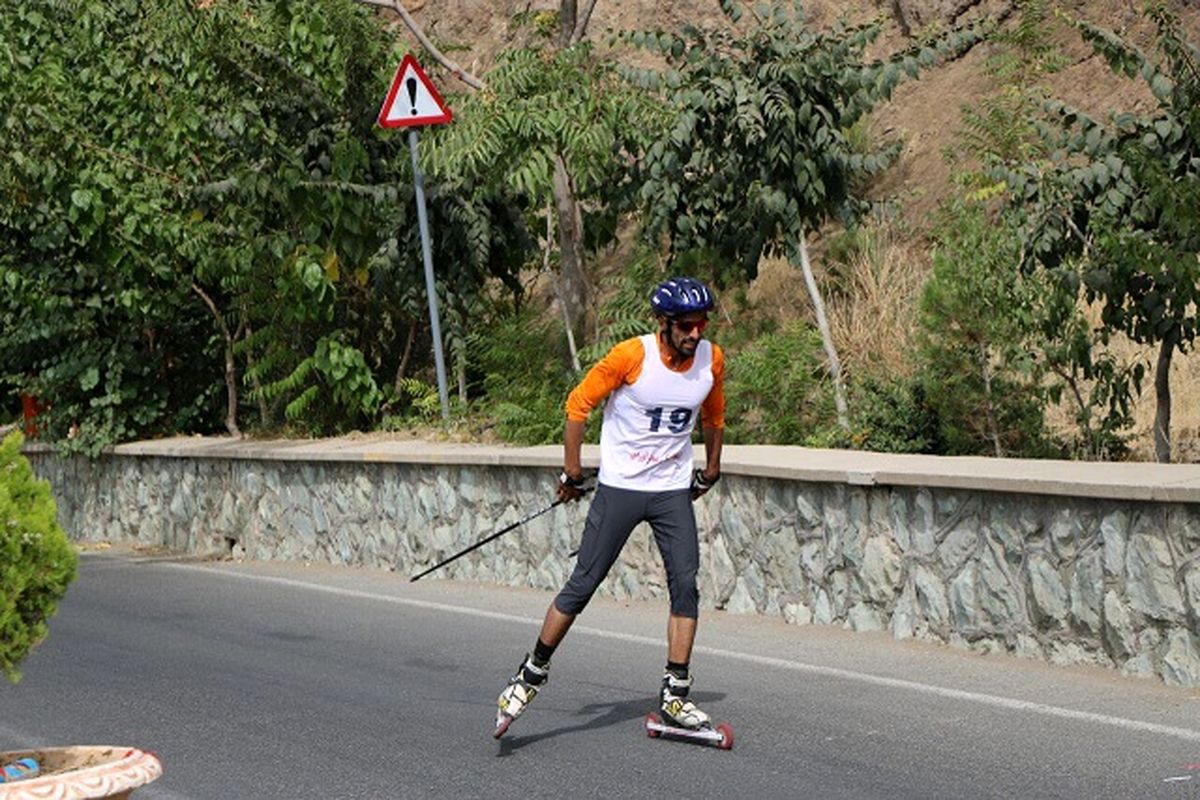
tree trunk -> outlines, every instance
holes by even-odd
[[[238,395],[236,365],[234,355],[234,342],[226,331],[225,341],[225,380],[227,391],[227,411],[225,424],[229,434],[235,437],[240,437],[240,431],[237,422]]]
[[[394,380],[394,390],[397,395],[401,395],[403,391],[402,386],[403,380],[406,375],[414,344],[419,328],[419,322],[414,320],[410,325],[403,352],[402,357],[397,369]]]
[[[1171,402],[1169,372],[1174,349],[1178,340],[1178,330],[1172,329],[1162,340],[1157,360],[1155,376],[1156,406],[1156,413],[1154,425],[1154,441],[1157,462],[1169,463],[1171,459],[1170,424],[1171,420]]]
[[[995,457],[1000,458],[1004,455],[999,434],[994,407],[992,385],[989,367],[987,346],[982,342],[978,343],[979,365],[984,384],[985,408],[985,423],[987,427],[987,435],[993,443]]]
[[[234,355],[234,345],[237,339],[229,328],[211,297],[197,284],[192,282],[192,290],[199,296],[214,318],[225,342],[224,352],[225,360],[224,378],[227,390],[227,410],[225,424],[230,435],[240,437],[240,432],[237,422],[238,395],[236,365]],[[243,332],[239,329],[239,335]]]
[[[559,243],[561,258],[559,283],[565,312],[568,319],[568,326],[577,337],[582,332],[589,303],[590,293],[584,272],[583,257],[583,232],[581,211],[574,192],[573,181],[561,156],[555,155],[554,200],[558,217]]]
[[[468,403],[468,399],[466,375],[466,359],[460,355],[456,360],[456,374],[459,400],[464,409]]]
[[[578,17],[577,8],[577,0],[561,0],[559,8],[560,12],[560,28],[557,43],[559,47],[566,47],[571,46]]]
[[[577,14],[577,20],[569,44],[573,45],[581,41],[585,34],[589,22],[595,7],[597,0],[588,0],[588,4],[581,14]]]
[[[572,322],[566,306],[564,286],[561,277],[556,283],[556,292],[562,313],[572,366],[575,372],[581,372],[581,366],[578,355],[578,351],[572,326]],[[554,212],[552,206],[548,202],[546,210],[546,231],[543,254],[543,272],[549,272],[549,263],[553,247],[554,223]]]
[[[849,432],[850,427],[845,389],[841,373],[840,362],[825,313],[824,304],[813,274],[807,248],[806,234],[801,234],[799,242],[799,251],[801,266],[805,281],[829,364],[830,373],[834,384],[836,413],[839,426]]]

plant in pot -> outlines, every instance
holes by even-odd
[[[14,684],[20,679],[19,663],[48,634],[47,623],[76,575],[77,558],[71,543],[57,522],[56,507],[47,482],[36,478],[27,459],[20,453],[24,437],[20,431],[13,431],[0,442],[0,671]],[[161,776],[161,762],[152,754],[128,747],[80,746],[0,752],[0,799],[19,800],[50,797],[67,799],[127,797],[132,790]]]

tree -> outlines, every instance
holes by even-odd
[[[947,155],[954,165],[966,168],[954,176],[967,195],[944,206],[933,273],[925,294],[925,368],[937,383],[953,382],[958,388],[953,397],[930,393],[949,405],[941,410],[942,424],[966,431],[985,423],[996,455],[1005,450],[1028,455],[1043,436],[1031,413],[1016,414],[1014,421],[1025,421],[1013,432],[1001,431],[996,407],[1068,399],[1079,432],[1065,443],[1073,454],[1092,459],[1106,458],[1124,450],[1121,433],[1130,423],[1130,386],[1140,380],[1138,368],[1120,364],[1105,348],[1110,334],[1104,327],[1094,330],[1079,308],[1079,282],[1068,268],[1047,269],[1022,263],[1020,224],[1012,210],[995,209],[1007,188],[996,172],[1050,157],[1049,147],[1036,126],[1047,92],[1040,79],[1065,65],[1048,31],[1048,0],[1018,0],[1014,24],[990,37],[995,50],[985,63],[986,71],[1000,83],[997,89],[962,108],[963,125]],[[994,393],[990,381],[970,381],[971,370],[954,369],[952,340],[969,331],[986,357],[975,360],[975,368],[996,371],[1013,389]],[[947,434],[942,438],[953,446],[955,437]]]
[[[0,345],[0,381],[39,397],[47,409],[42,420],[46,436],[92,452],[113,441],[180,430],[241,432],[247,396],[256,403],[260,428],[287,421],[312,431],[335,430],[369,421],[390,401],[384,389],[408,370],[421,309],[414,299],[423,283],[412,213],[411,173],[403,140],[377,130],[374,117],[396,59],[367,9],[347,0],[317,3],[234,0],[208,4],[174,0],[149,5],[132,1],[6,2],[0,17],[0,182],[6,201],[0,209]],[[466,320],[474,292],[493,275],[509,282],[531,249],[508,205],[482,193],[435,184],[429,187],[431,217],[440,230],[436,253],[445,259],[439,289],[458,320]],[[450,332],[461,354],[466,333],[460,324]],[[384,370],[397,376],[385,385],[375,377]]]
[[[5,381],[43,402],[43,435],[64,440],[76,425],[82,432],[74,443],[89,448],[142,431],[191,427],[207,431],[206,419],[216,397],[205,376],[219,367],[209,343],[210,327],[206,314],[177,272],[177,252],[186,233],[186,216],[177,212],[186,184],[198,175],[191,144],[202,131],[189,106],[169,102],[170,87],[187,72],[169,44],[170,32],[200,21],[190,4],[140,9],[136,3],[5,2],[0,17],[0,190],[0,344]]]
[[[940,440],[950,454],[986,452],[998,457],[1035,454],[1044,439],[1041,386],[1043,373],[1031,342],[1037,338],[1037,296],[1045,288],[1020,273],[1019,238],[1008,224],[988,214],[980,204],[954,204],[944,209],[934,237],[933,270],[920,299],[920,327],[921,379],[929,388],[924,395],[937,413]]]
[[[1024,249],[1029,259],[1051,270],[1072,270],[1088,301],[1102,302],[1102,322],[1109,331],[1124,333],[1136,342],[1158,346],[1155,370],[1156,409],[1154,431],[1156,458],[1169,462],[1171,403],[1169,372],[1173,353],[1186,351],[1195,340],[1200,293],[1200,223],[1194,211],[1200,206],[1200,50],[1183,39],[1178,20],[1159,3],[1146,10],[1156,27],[1156,54],[1151,56],[1107,30],[1079,21],[1078,30],[1115,72],[1131,77],[1140,76],[1147,84],[1158,106],[1151,114],[1117,113],[1103,123],[1055,100],[1046,104],[1054,123],[1043,129],[1052,151],[1050,160],[997,171],[1028,215]]]
[[[653,113],[637,93],[629,91],[608,66],[595,58],[587,41],[565,48],[540,46],[509,49],[501,54],[495,68],[487,74],[486,89],[466,99],[451,129],[434,143],[436,171],[440,179],[475,187],[481,192],[510,197],[533,217],[547,216],[547,242],[556,219],[561,258],[560,300],[566,313],[568,335],[578,330],[589,307],[590,294],[582,260],[584,245],[596,246],[613,227],[616,190],[624,181],[630,154],[642,151],[655,130]]]
[[[705,31],[689,25],[681,33],[635,32],[625,40],[660,54],[667,62],[667,70],[626,70],[632,83],[662,95],[675,116],[670,132],[650,146],[641,164],[641,194],[649,234],[667,236],[673,254],[710,247],[729,263],[741,264],[749,277],[755,276],[760,256],[779,252],[801,269],[821,334],[834,387],[839,423],[848,430],[849,422],[839,360],[824,314],[824,304],[809,261],[807,244],[810,234],[832,217],[850,225],[866,206],[858,191],[862,178],[880,173],[896,157],[896,146],[875,147],[868,152],[856,152],[846,132],[903,80],[936,63],[940,54],[960,53],[978,39],[975,32],[957,32],[933,45],[914,48],[883,61],[866,63],[863,52],[881,34],[881,22],[855,26],[839,23],[827,31],[811,32],[799,4],[757,4],[751,11],[754,23],[742,31],[735,26],[743,16],[742,6],[726,0],[721,5],[735,28]]]

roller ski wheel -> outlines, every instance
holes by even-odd
[[[645,729],[649,738],[659,738],[662,733],[660,729],[662,723],[658,715],[651,713],[645,719]]]
[[[499,713],[497,716],[493,737],[498,740],[506,733],[515,718],[507,714]]]
[[[731,726],[723,721],[715,726],[707,724],[695,729],[680,727],[668,724],[659,714],[651,713],[645,719],[645,728],[648,738],[664,738],[695,743],[727,750],[733,749],[734,735]]]

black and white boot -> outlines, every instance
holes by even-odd
[[[688,697],[692,681],[691,676],[681,677],[668,670],[663,677],[660,695],[660,712],[665,723],[670,726],[692,730],[711,728],[711,717],[697,707]]]
[[[548,680],[549,664],[535,665],[532,655],[528,654],[499,696],[497,715],[495,725],[494,737],[498,739],[507,731],[512,722],[522,714]]]

